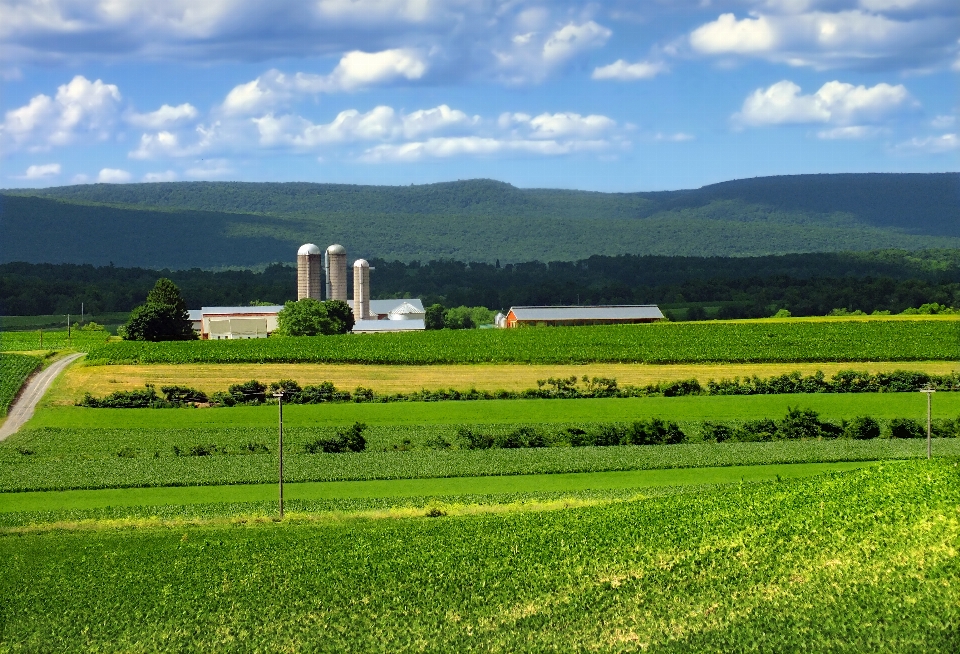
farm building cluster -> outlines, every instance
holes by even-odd
[[[370,300],[370,273],[374,270],[365,259],[357,259],[353,264],[353,299],[348,298],[347,250],[340,244],[330,245],[322,254],[318,246],[308,242],[297,251],[297,299],[343,300],[352,308],[355,321],[352,333],[377,333],[425,330],[425,313],[422,301],[417,298]],[[523,326],[559,326],[651,323],[665,318],[656,305],[609,305],[605,306],[516,306],[496,315],[495,326],[501,328],[515,328]],[[281,304],[268,306],[208,307],[189,311],[193,327],[203,340],[265,338],[277,329],[279,312],[284,308]]]

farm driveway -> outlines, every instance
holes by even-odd
[[[0,427],[0,441],[17,432],[22,425],[32,417],[36,406],[55,378],[71,363],[83,355],[83,352],[67,356],[55,362],[28,381],[25,387],[8,410],[8,416],[6,420]]]

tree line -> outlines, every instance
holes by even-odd
[[[834,310],[898,312],[929,303],[960,307],[960,252],[952,249],[917,252],[821,253],[745,258],[636,256],[594,256],[575,262],[482,263],[447,260],[409,263],[371,259],[376,269],[372,282],[373,298],[420,297],[426,306],[439,303],[447,307],[486,307],[495,311],[518,305],[632,304],[657,303],[677,312],[680,317],[760,317],[785,309],[795,316],[824,315]],[[292,266],[276,264],[259,271],[157,270],[90,265],[9,263],[0,265],[0,315],[42,315],[78,312],[82,301],[88,314],[129,311],[140,304],[159,278],[168,278],[178,286],[188,307],[245,305],[259,301],[282,304],[295,298],[296,272]]]

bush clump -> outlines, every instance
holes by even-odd
[[[319,438],[305,446],[305,451],[309,454],[359,452],[364,451],[366,447],[366,440],[363,434],[367,427],[364,423],[357,422],[351,427],[344,430],[338,430],[335,437],[327,439]]]

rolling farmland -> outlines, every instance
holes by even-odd
[[[763,651],[851,649],[955,652],[959,644],[960,560],[956,552],[960,479],[952,462],[904,462],[817,478],[718,487],[700,491],[554,511],[528,511],[430,518],[236,524],[195,524],[118,529],[94,522],[80,529],[17,528],[0,536],[0,553],[8,570],[1,583],[7,609],[3,642],[47,651],[140,650],[152,643],[180,651],[315,649],[349,651],[421,649],[531,651],[580,649],[739,650],[748,642]]]

